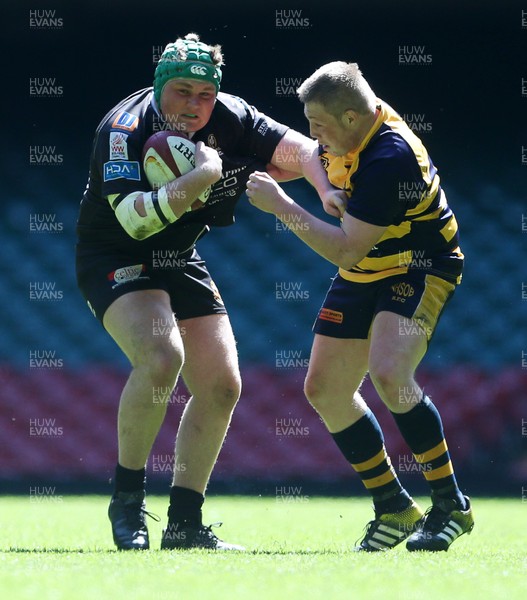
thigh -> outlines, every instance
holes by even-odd
[[[374,382],[380,379],[392,381],[394,385],[411,379],[427,350],[427,337],[424,331],[412,320],[394,313],[386,311],[382,311],[377,314],[372,325],[370,351],[368,364],[370,373]]]
[[[442,313],[454,293],[456,285],[442,278],[422,272],[416,271],[400,276],[384,279],[378,291],[375,309],[376,315],[381,312],[390,312],[401,318],[394,320],[396,332],[399,337],[415,337],[423,334],[429,344],[432,338]]]
[[[181,362],[183,358],[183,343],[171,307],[167,292],[160,290],[141,290],[127,293],[118,297],[105,312],[103,319],[103,325],[128,358],[134,367],[143,362],[151,361],[161,353],[171,356],[179,356]]]
[[[172,308],[178,320],[185,320],[212,315],[226,314],[226,310],[219,291],[212,278],[203,259],[199,255],[196,250],[178,257],[178,268],[166,271],[165,276],[170,295]]]
[[[342,339],[316,334],[313,342],[306,381],[306,386],[336,398],[352,398],[354,394],[359,388],[367,370],[370,341],[361,339]]]
[[[382,371],[400,372],[402,376],[412,375],[425,354],[442,312],[455,290],[455,285],[443,279],[424,273],[412,273],[385,280],[383,289],[379,292],[376,313],[371,330],[370,371]]]
[[[374,314],[377,283],[363,284],[348,281],[337,275],[334,279],[316,319],[313,329],[314,333],[333,338],[356,340],[367,340]]]
[[[102,323],[107,309],[120,297],[136,291],[151,290],[163,290],[168,291],[168,286],[164,279],[158,271],[152,267],[152,261],[138,254],[107,247],[104,251],[100,249],[78,250],[76,262],[77,281],[81,292],[94,316]]]
[[[178,320],[185,351],[185,361],[182,371],[182,375],[191,394],[199,398],[209,396],[211,391],[220,387],[227,391],[232,388],[232,393],[237,396],[241,387],[236,344],[229,318],[226,314],[212,314],[207,316]]]

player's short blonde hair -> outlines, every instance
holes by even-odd
[[[340,116],[347,110],[352,109],[360,114],[364,114],[374,111],[376,106],[376,96],[362,74],[357,63],[348,63],[341,61],[335,61],[322,66],[303,82],[297,91],[300,101],[305,104],[312,102],[321,104],[327,112],[335,116]]]

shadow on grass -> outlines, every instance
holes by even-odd
[[[111,549],[103,548],[97,549],[69,548],[40,548],[8,547],[10,548],[0,549],[0,554],[4,553],[9,554],[86,554],[136,554],[136,551],[124,551],[116,549]],[[336,556],[351,552],[351,550],[343,549],[312,549],[299,550],[277,549],[271,550],[258,549],[232,553],[238,555],[267,556]],[[216,553],[220,556],[225,556],[225,552],[213,550],[193,548],[184,550],[161,550],[157,549],[143,550],[138,554],[147,554],[153,552],[171,553],[210,554]]]
[[[353,551],[346,549],[319,549],[313,550],[309,549],[303,550],[298,550],[278,549],[272,550],[259,549],[255,550],[251,550],[246,553],[257,556],[259,555],[264,556],[323,556],[340,555]]]
[[[34,548],[12,547],[0,549],[0,553],[11,553],[30,554],[34,553],[51,554],[88,554],[103,553],[114,554],[120,551],[116,549],[97,549],[69,548],[40,548],[38,547]]]

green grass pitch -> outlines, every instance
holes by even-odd
[[[114,549],[106,513],[109,498],[97,496],[49,496],[36,502],[28,496],[0,497],[1,532],[0,545],[0,593],[3,600],[68,600],[134,598],[158,600],[217,599],[282,599],[431,600],[447,598],[488,600],[525,598],[527,575],[526,523],[527,505],[520,499],[473,499],[476,523],[473,534],[459,538],[446,554],[409,553],[402,544],[390,552],[379,554],[352,553],[351,549],[372,516],[369,499],[299,497],[290,502],[281,502],[274,498],[210,496],[204,506],[205,523],[223,521],[224,525],[216,531],[220,538],[245,545],[248,551],[244,553],[216,553],[208,551],[167,552],[158,550],[167,504],[166,497],[149,496],[147,509],[163,517],[160,523],[148,519],[152,550],[141,552],[119,552]]]

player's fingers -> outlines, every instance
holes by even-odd
[[[332,216],[336,217],[340,217],[342,213],[339,210],[339,209],[329,204],[324,204],[324,209],[326,213]]]

